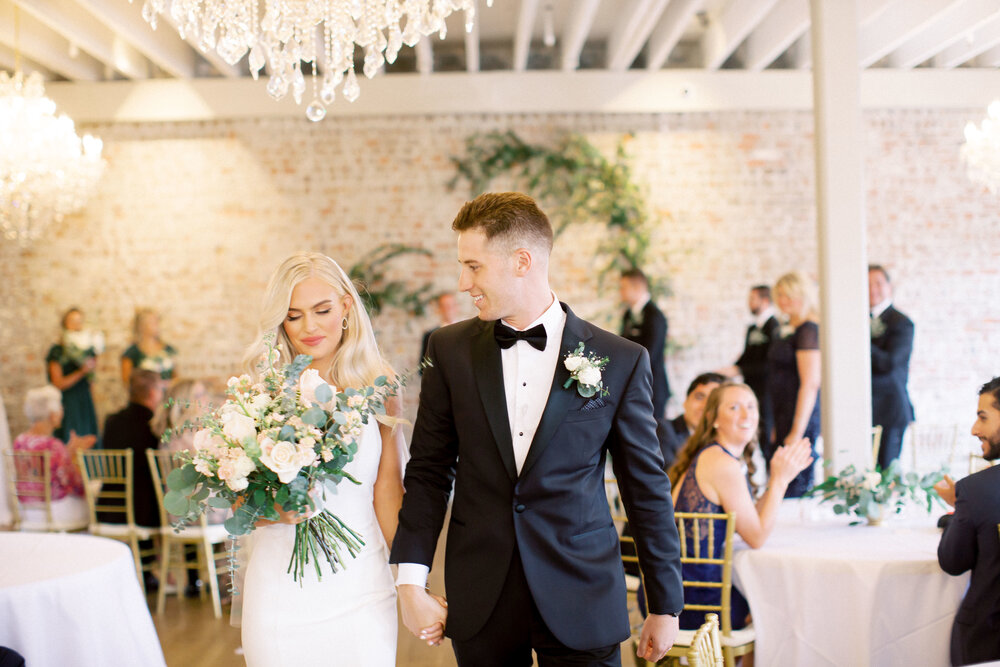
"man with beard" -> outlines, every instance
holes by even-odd
[[[997,534],[1000,521],[1000,464],[986,469],[955,482],[946,476],[935,488],[944,500],[955,507],[954,515],[945,530],[938,548],[938,560],[943,570],[953,576],[972,570],[969,587],[956,615],[952,631],[950,651],[952,665],[966,665],[1000,659],[1000,539]],[[981,441],[984,458],[989,461],[1000,459],[1000,376],[994,378],[980,389],[977,417],[970,433]]]

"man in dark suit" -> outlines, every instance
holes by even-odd
[[[135,520],[138,525],[146,527],[160,527],[160,516],[148,462],[145,451],[158,448],[159,440],[153,433],[150,424],[154,410],[164,399],[163,383],[158,373],[140,369],[131,373],[129,385],[129,403],[124,409],[107,417],[103,436],[104,448],[109,449],[133,449],[133,499]],[[156,590],[158,582],[151,574],[146,573],[146,590]],[[146,551],[151,545],[140,543],[140,549]],[[148,562],[154,556],[144,556],[144,562]]]
[[[950,652],[952,665],[966,665],[1000,660],[1000,538],[997,533],[1000,522],[1000,465],[995,465],[953,483],[948,477],[935,487],[944,500],[955,507],[955,512],[945,529],[938,548],[938,560],[943,570],[953,576],[972,570],[969,587],[956,615],[952,631]],[[980,389],[977,417],[970,433],[981,441],[984,458],[992,462],[1000,459],[1000,377],[995,377]]]
[[[438,295],[435,300],[437,312],[439,319],[438,325],[424,332],[421,342],[420,353],[418,360],[418,368],[423,360],[427,353],[429,339],[431,334],[441,327],[458,322],[458,306],[454,292],[443,292]]]
[[[683,404],[684,412],[670,421],[680,447],[684,444],[697,427],[702,417],[708,397],[712,390],[725,381],[725,377],[721,373],[711,372],[699,374],[690,384]]]
[[[620,281],[620,297],[627,307],[622,317],[621,336],[643,346],[648,351],[653,377],[653,401],[654,415],[658,421],[663,418],[666,404],[671,394],[665,368],[665,348],[668,330],[667,318],[650,297],[648,279],[640,269],[632,269],[622,273]]]
[[[760,442],[770,439],[773,428],[773,418],[770,398],[767,388],[767,357],[771,341],[777,337],[780,327],[772,302],[770,286],[758,285],[751,288],[748,298],[748,307],[754,319],[747,329],[744,350],[733,366],[719,371],[728,376],[742,375],[744,383],[752,389],[758,399]]]
[[[913,347],[914,325],[909,318],[894,308],[892,304],[892,286],[886,270],[878,265],[871,265],[868,272],[871,326],[872,423],[883,427],[878,458],[878,464],[884,469],[899,456],[904,434],[914,415],[907,388],[909,363]]]
[[[399,564],[397,584],[404,625],[430,644],[439,644],[444,627],[461,667],[531,665],[533,650],[544,665],[620,665],[619,644],[630,635],[625,584],[616,531],[606,502],[604,482],[606,454],[610,453],[638,549],[651,611],[641,633],[641,655],[657,661],[673,643],[683,602],[677,532],[674,524],[670,491],[656,437],[648,356],[643,348],[584,321],[556,299],[548,284],[548,261],[552,245],[552,226],[531,198],[519,193],[490,193],[465,204],[452,224],[458,235],[459,289],[471,295],[479,317],[440,329],[430,337],[429,352],[433,365],[425,369],[405,480],[405,494],[389,561]],[[424,589],[453,484],[454,496],[445,563],[447,607]],[[609,361],[599,370],[566,360],[582,343],[585,356]]]

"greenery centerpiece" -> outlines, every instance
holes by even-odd
[[[833,509],[835,514],[852,514],[855,518],[850,525],[859,524],[863,518],[871,525],[878,525],[886,513],[899,513],[909,500],[920,506],[925,506],[929,514],[935,503],[944,508],[943,502],[932,487],[943,478],[944,472],[940,471],[919,475],[914,472],[901,472],[898,459],[883,470],[877,465],[874,470],[859,470],[853,464],[846,467],[838,474],[829,477],[810,491],[810,495],[821,496],[820,502],[834,501]]]

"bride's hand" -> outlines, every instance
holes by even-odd
[[[439,646],[443,638],[447,615],[447,602],[443,597],[429,593],[427,590],[416,585],[402,584],[397,587],[403,623],[412,634],[431,646]]]

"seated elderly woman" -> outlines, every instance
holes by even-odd
[[[756,442],[758,427],[758,401],[752,390],[744,384],[725,383],[712,390],[697,428],[687,441],[668,473],[672,484],[675,512],[736,513],[735,530],[752,549],[761,547],[774,528],[779,507],[789,483],[812,462],[810,445],[807,439],[778,448],[772,459],[767,489],[756,502],[749,478],[753,471],[749,461]],[[681,571],[685,581],[721,581],[721,567],[712,565],[684,564]],[[733,630],[745,627],[749,610],[746,599],[734,587],[731,599],[731,618]],[[688,587],[685,591],[685,603],[719,604],[721,593],[717,588]],[[680,618],[680,628],[696,629],[704,620],[704,612],[684,611]],[[715,541],[715,552],[708,557],[722,558],[724,539]],[[716,520],[715,535],[725,535],[724,520]],[[701,530],[702,553],[707,553],[707,530]],[[688,541],[688,549],[693,551],[693,531],[682,538]]]
[[[83,497],[82,479],[76,462],[76,451],[93,447],[96,441],[96,435],[78,436],[71,431],[68,446],[52,434],[60,426],[63,416],[62,393],[52,385],[42,387],[28,390],[24,405],[24,412],[32,426],[13,441],[13,450],[21,452],[50,452],[51,478],[51,497],[54,502],[53,511],[55,521],[69,521],[85,518],[87,513]],[[37,493],[40,489],[24,489],[29,483],[23,483],[18,490],[22,492],[32,491]],[[32,500],[27,496],[22,496],[22,500]]]

